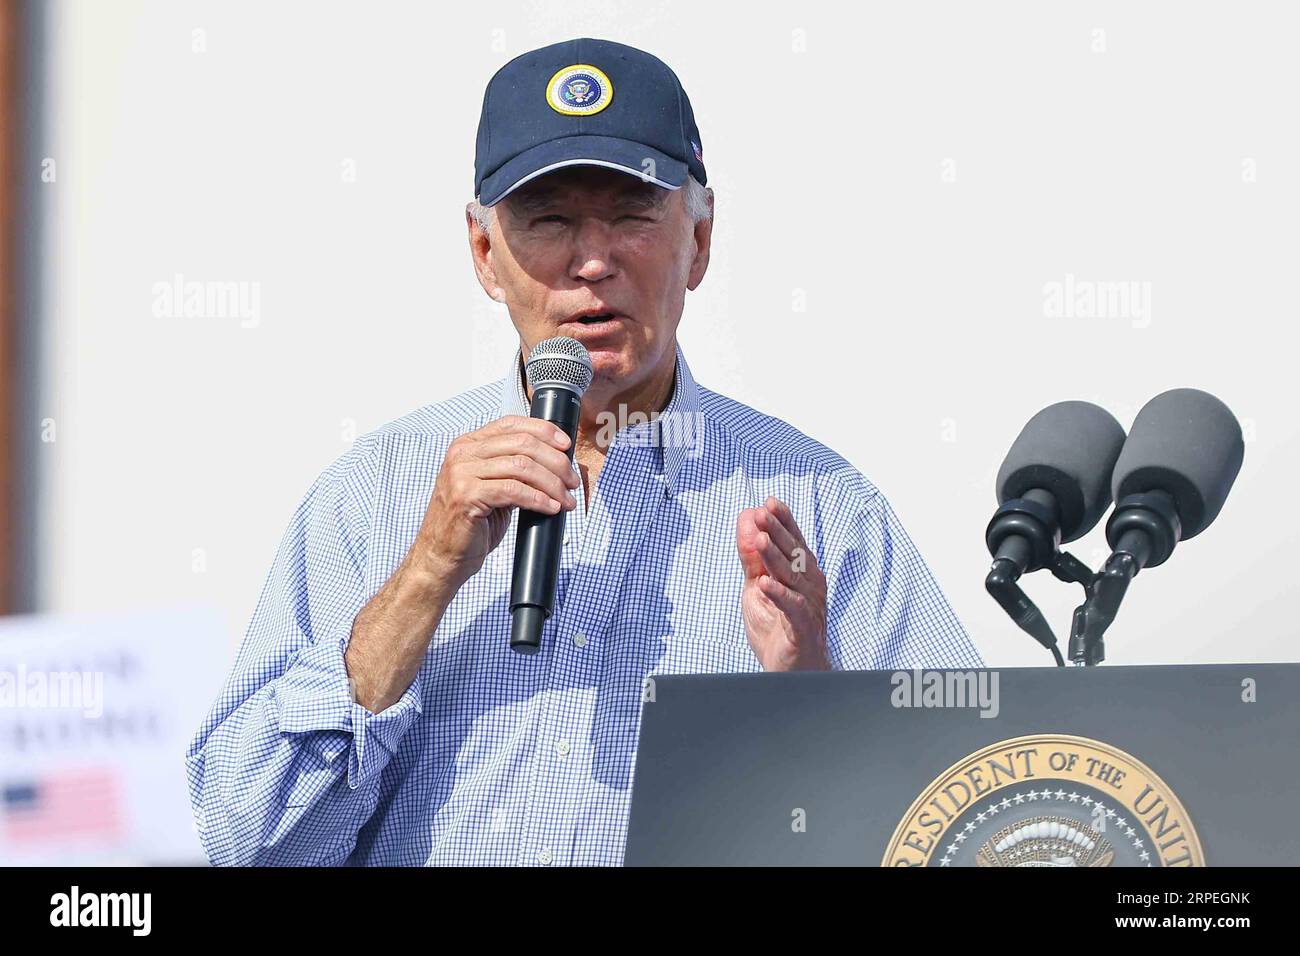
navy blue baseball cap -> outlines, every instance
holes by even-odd
[[[524,53],[506,64],[488,81],[477,136],[475,163],[475,194],[482,205],[491,206],[525,183],[554,170],[575,165],[594,165],[621,170],[671,190],[682,187],[691,173],[703,185],[707,180],[702,158],[702,145],[690,102],[675,73],[657,57],[633,47],[606,40],[578,38]]]

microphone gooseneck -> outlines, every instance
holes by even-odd
[[[1091,403],[1068,400],[1047,407],[1030,419],[1014,442],[997,474],[996,491],[999,507],[986,529],[986,544],[994,560],[984,586],[1016,624],[1052,653],[1059,666],[1064,664],[1051,626],[1017,583],[1022,575],[1047,567],[1057,579],[1085,584],[1092,578],[1088,568],[1071,555],[1060,550],[1061,543],[1077,539],[1092,529],[1111,502],[1111,472],[1125,442],[1124,430],[1109,412]]]

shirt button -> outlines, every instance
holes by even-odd
[[[579,648],[585,647],[587,643],[587,638],[585,634],[581,632],[578,632],[573,635],[572,639],[575,646]]]
[[[561,756],[565,756],[569,754],[571,749],[570,743],[566,740],[558,740],[555,747],[556,752]]]
[[[550,850],[543,848],[537,855],[537,861],[543,865],[549,865],[553,862],[553,857]]]
[[[566,522],[566,527],[563,535],[562,542],[566,544],[568,543],[570,536],[570,532],[568,528]]]

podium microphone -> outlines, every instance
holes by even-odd
[[[1018,625],[1051,652],[1059,665],[1063,665],[1056,638],[1042,614],[1016,583],[1023,574],[1047,567],[1059,579],[1087,586],[1093,575],[1085,565],[1058,547],[1089,532],[1110,504],[1112,470],[1125,444],[1124,430],[1109,412],[1095,404],[1079,401],[1054,403],[1036,414],[1022,429],[997,474],[996,491],[999,507],[986,530],[986,543],[994,560],[984,586]]]
[[[1117,505],[1106,526],[1106,538],[1113,552],[1096,579],[1086,602],[1076,610],[1069,647],[1072,662],[1093,665],[1103,659],[1102,634],[1113,620],[1130,582],[1141,569],[1165,563],[1180,540],[1190,539],[1207,528],[1218,515],[1243,463],[1244,441],[1240,425],[1226,405],[1209,393],[1189,388],[1167,390],[1149,401],[1138,413],[1113,472],[1113,494]]]
[[[510,645],[516,653],[533,654],[539,649],[544,622],[553,613],[566,514],[563,509],[552,515],[520,508],[515,548],[510,607],[512,617]],[[594,377],[590,355],[581,343],[570,337],[558,336],[539,342],[531,352],[525,368],[532,395],[530,415],[555,424],[569,435],[570,443],[567,454],[572,463],[575,448],[582,398]]]

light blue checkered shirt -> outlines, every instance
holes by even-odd
[[[884,497],[842,457],[785,423],[697,385],[678,346],[675,389],[661,423],[632,425],[617,433],[587,508],[582,493],[568,518],[554,614],[546,623],[540,653],[526,657],[509,650],[509,601],[517,512],[501,543],[449,604],[416,679],[398,702],[376,716],[351,699],[343,657],[354,617],[399,565],[418,531],[445,451],[454,438],[507,414],[529,415],[517,352],[504,379],[418,410],[357,440],[308,490],[282,540],[229,679],[186,753],[189,788],[201,841],[213,864],[620,864],[624,853],[644,679],[650,674],[760,671],[744,630],[740,600],[743,575],[734,540],[737,515],[773,495],[787,502],[828,579],[828,643],[835,668],[982,667],[982,661]]]

